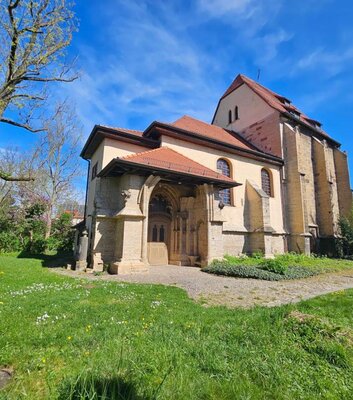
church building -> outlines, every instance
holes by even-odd
[[[80,155],[89,162],[85,222],[88,238],[88,265],[99,271],[107,264],[111,273],[128,273],[148,270],[149,265],[182,265],[203,266],[215,259],[222,259],[225,254],[238,255],[261,252],[267,257],[290,251],[308,254],[333,251],[335,239],[339,233],[339,217],[349,214],[352,202],[346,153],[340,150],[340,144],[326,133],[319,122],[303,114],[289,99],[270,90],[243,75],[238,75],[220,99],[210,124],[186,115],[171,123],[153,122],[143,131],[95,125]]]

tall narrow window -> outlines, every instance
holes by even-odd
[[[262,189],[267,195],[271,197],[273,196],[272,191],[272,186],[270,172],[263,168],[261,171],[261,181]]]
[[[229,110],[228,117],[228,123],[231,124],[232,122],[232,112],[233,111]]]
[[[157,227],[155,224],[152,230],[152,242],[157,242],[158,240],[158,232]]]
[[[234,119],[237,120],[239,119],[239,111],[238,106],[235,106],[235,114]]]
[[[159,240],[160,242],[164,242],[165,240],[165,232],[164,227],[165,226],[161,225],[160,230],[160,236]]]
[[[229,163],[225,160],[220,158],[217,162],[217,169],[221,174],[225,176],[230,177],[231,173],[230,172],[230,167]],[[220,200],[226,205],[230,205],[231,203],[231,194],[230,189],[223,189],[219,191]]]

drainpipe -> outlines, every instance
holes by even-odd
[[[87,208],[88,192],[89,174],[90,170],[90,160],[85,159],[88,163],[87,175],[86,184],[85,204],[84,209],[84,225],[87,230],[86,224],[87,214],[86,216],[87,210]]]

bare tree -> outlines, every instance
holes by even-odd
[[[71,66],[65,60],[65,50],[70,43],[76,26],[76,21],[73,14],[69,0],[0,0],[0,122],[21,127],[30,131],[35,132],[43,130],[42,126],[37,127],[34,123],[34,112],[46,100],[46,87],[49,82],[70,82],[76,79],[76,75],[71,75]],[[11,118],[5,115],[6,110],[14,111],[16,118]]]
[[[25,185],[30,189],[31,185],[46,201],[47,205],[47,220],[46,238],[50,236],[51,228],[51,222],[59,202],[73,198],[76,193],[74,185],[74,179],[83,174],[79,161],[79,152],[81,135],[76,116],[67,103],[57,105],[54,117],[44,122],[45,132],[41,134],[40,140],[36,150],[37,164],[34,183]]]

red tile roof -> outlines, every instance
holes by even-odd
[[[218,126],[209,124],[200,120],[199,120],[186,115],[180,118],[170,125],[190,132],[216,140],[245,149],[254,151],[259,151],[256,147],[249,143],[244,139],[234,132],[229,130],[224,129]]]
[[[228,95],[243,84],[245,83],[256,93],[270,106],[278,111],[282,113],[291,113],[298,114],[299,120],[303,123],[309,127],[318,131],[318,133],[332,140],[328,134],[320,129],[321,123],[310,118],[303,113],[296,107],[285,97],[274,92],[249,78],[241,74],[239,74],[232,83],[226,91],[221,98],[222,99]],[[314,125],[320,125],[319,127]]]
[[[143,135],[143,131],[129,129],[117,127],[113,127],[106,125],[98,125],[101,127],[106,128],[117,131],[118,132],[126,133],[142,137]]]
[[[204,166],[177,152],[167,147],[161,147],[159,148],[139,153],[132,154],[118,159],[131,163],[158,168],[200,177],[204,177],[230,183],[234,183],[236,186],[236,182],[229,178],[209,168]]]

